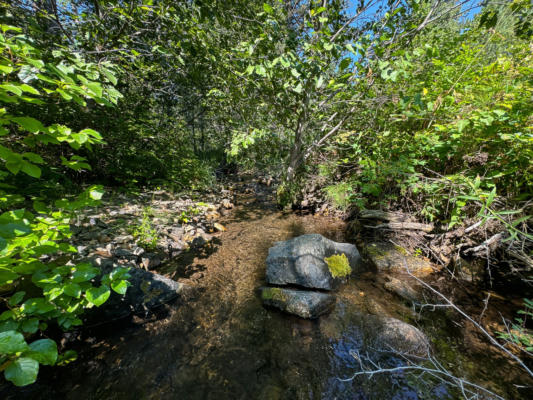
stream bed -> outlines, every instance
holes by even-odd
[[[190,285],[192,290],[177,301],[162,308],[151,321],[135,318],[80,331],[70,345],[80,353],[78,360],[64,367],[43,368],[36,383],[25,388],[1,387],[0,399],[255,399],[451,399],[459,397],[459,392],[428,376],[401,374],[378,374],[371,378],[361,377],[346,382],[340,381],[361,369],[355,351],[361,351],[366,333],[360,317],[361,313],[381,314],[416,324],[413,311],[392,294],[384,290],[381,280],[372,271],[352,279],[337,291],[337,304],[332,313],[315,320],[304,320],[263,307],[256,290],[264,283],[267,250],[275,242],[308,233],[319,233],[335,241],[344,241],[344,223],[325,216],[300,215],[278,212],[268,194],[259,195],[251,193],[239,197],[236,209],[221,222],[228,228],[200,252],[190,252],[167,264],[158,272]],[[528,398],[527,392],[515,385],[522,377],[504,357],[491,351],[480,340],[477,347],[461,336],[453,321],[443,312],[435,312],[417,325],[432,341],[436,358],[447,368],[495,391],[506,398]],[[397,357],[388,356],[380,360],[386,367],[404,365],[405,361]]]

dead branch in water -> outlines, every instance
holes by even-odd
[[[337,378],[340,382],[347,382],[352,381],[359,376],[367,376],[369,379],[378,374],[389,374],[403,372],[408,372],[419,373],[416,379],[422,381],[427,376],[432,377],[444,383],[458,388],[461,392],[464,398],[469,400],[486,399],[488,396],[495,399],[504,400],[504,398],[481,386],[462,378],[456,376],[450,372],[428,352],[427,358],[418,358],[417,362],[413,362],[413,357],[391,349],[391,353],[402,358],[407,363],[404,365],[387,368],[372,360],[368,355],[362,355],[357,351],[350,351],[350,355],[359,362],[360,367],[360,371],[356,372],[351,376],[343,379]],[[428,366],[421,365],[422,363],[431,364]]]
[[[402,230],[420,230],[426,232],[431,232],[435,227],[431,224],[426,224],[410,222],[391,222],[387,223],[381,224],[374,226],[368,225],[364,225],[364,227],[374,229],[381,229]]]

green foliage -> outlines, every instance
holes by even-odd
[[[89,263],[65,264],[60,261],[60,257],[75,253],[76,249],[68,242],[71,235],[69,222],[74,213],[82,208],[97,205],[103,194],[102,186],[93,185],[75,198],[57,200],[53,202],[41,197],[25,198],[23,188],[11,185],[14,175],[27,174],[31,180],[40,178],[44,169],[54,164],[44,150],[49,145],[61,146],[65,144],[75,151],[81,148],[90,149],[93,145],[102,143],[102,138],[98,132],[88,128],[75,131],[64,125],[55,123],[46,125],[32,116],[24,114],[35,106],[43,108],[55,103],[74,102],[86,107],[89,101],[103,105],[115,105],[121,94],[108,83],[116,81],[108,63],[98,65],[86,62],[78,56],[70,56],[61,50],[55,51],[51,61],[45,61],[42,52],[16,27],[1,24],[2,33],[0,37],[2,85],[0,83],[0,101],[5,108],[0,108],[0,158],[3,162],[0,174],[1,184],[0,245],[0,364],[6,379],[20,387],[35,382],[40,364],[55,365],[58,359],[57,345],[50,339],[36,339],[52,322],[65,329],[82,324],[80,317],[84,309],[103,304],[113,290],[124,295],[128,275],[126,269],[121,268],[102,276],[100,271]],[[90,168],[83,157],[73,155],[68,159],[61,155],[61,165],[75,171]],[[100,276],[98,286],[94,280]],[[33,209],[23,207],[33,204]]]
[[[326,262],[331,273],[334,278],[342,278],[346,277],[351,274],[352,270],[349,263],[347,256],[344,253],[340,254],[335,254],[323,260]]]
[[[336,160],[337,168],[329,172],[331,177],[343,173],[345,184],[352,189],[350,200],[360,207],[391,206],[407,196],[420,206],[418,215],[432,221],[438,221],[450,228],[462,223],[465,217],[477,215],[485,220],[497,219],[504,223],[513,239],[519,236],[531,239],[531,235],[516,227],[528,218],[518,209],[495,207],[495,201],[504,197],[511,203],[527,199],[533,192],[533,144],[531,128],[532,105],[531,100],[532,59],[528,41],[515,36],[514,31],[508,27],[516,16],[502,9],[494,26],[495,33],[487,34],[484,27],[479,28],[479,20],[459,24],[453,21],[431,26],[408,45],[391,51],[394,56],[387,60],[370,60],[364,70],[366,78],[358,81],[359,92],[367,95],[369,105],[372,98],[382,98],[378,108],[362,110],[342,134],[337,135],[331,143],[329,162]],[[336,178],[333,187],[341,187]]]
[[[350,196],[351,188],[349,183],[342,183],[328,186],[323,190],[325,190],[329,200],[333,203],[333,205],[340,209],[344,211],[347,209],[350,204]]]
[[[151,209],[147,207],[143,211],[142,219],[141,224],[133,228],[132,233],[135,238],[136,238],[139,245],[149,250],[154,250],[157,248],[157,244],[159,237],[157,231],[154,227],[151,222],[152,217],[152,213]]]
[[[531,329],[526,328],[527,319],[533,317],[533,301],[529,299],[524,299],[525,309],[517,312],[524,317],[517,317],[511,325],[506,331],[498,332],[498,337],[513,344],[519,348],[527,352],[533,352],[533,333]]]

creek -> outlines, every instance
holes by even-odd
[[[363,313],[382,314],[416,324],[412,309],[386,290],[375,273],[369,272],[352,279],[337,292],[337,304],[332,312],[315,320],[303,320],[263,306],[256,289],[264,284],[266,255],[273,243],[307,233],[319,233],[335,241],[346,241],[344,222],[326,216],[298,215],[277,210],[268,192],[241,194],[234,212],[220,221],[228,228],[199,252],[190,252],[167,264],[158,272],[192,285],[191,293],[157,311],[157,318],[124,320],[101,327],[83,329],[72,340],[72,345],[79,353],[79,359],[66,367],[43,368],[38,381],[30,387],[5,390],[2,397],[8,399],[221,399],[457,399],[458,393],[436,380],[409,374],[379,374],[370,379],[363,377],[345,383],[338,379],[350,376],[361,367],[353,352],[361,349],[366,332],[359,316]],[[511,398],[523,396],[511,383],[516,381],[518,372],[501,356],[480,345],[475,350],[445,312],[436,311],[417,323],[431,340],[436,358],[452,371]],[[388,356],[383,362],[388,366],[404,365],[403,359]]]

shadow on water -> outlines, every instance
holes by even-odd
[[[187,253],[164,268],[177,280],[186,279],[196,272],[202,272],[203,276],[191,294],[158,311],[160,318],[167,312],[170,316],[145,323],[134,319],[83,331],[72,345],[80,354],[79,359],[68,367],[43,368],[37,383],[25,388],[15,389],[10,386],[0,390],[0,398],[7,399],[214,399],[258,399],[262,400],[303,399],[441,399],[454,398],[441,386],[435,385],[425,394],[411,377],[401,375],[380,375],[371,380],[360,378],[350,382],[341,382],[337,378],[351,376],[359,364],[350,351],[363,349],[365,334],[360,312],[368,308],[369,297],[383,310],[397,318],[409,319],[409,309],[397,302],[391,294],[378,289],[374,276],[362,276],[343,286],[337,294],[337,305],[332,313],[313,321],[304,320],[263,307],[256,291],[264,282],[266,255],[274,242],[307,233],[320,233],[334,240],[343,240],[344,225],[340,222],[323,217],[283,214],[262,203],[239,206],[233,214],[222,221],[228,229],[217,237],[211,249]],[[390,357],[383,362],[397,366],[401,361]]]

